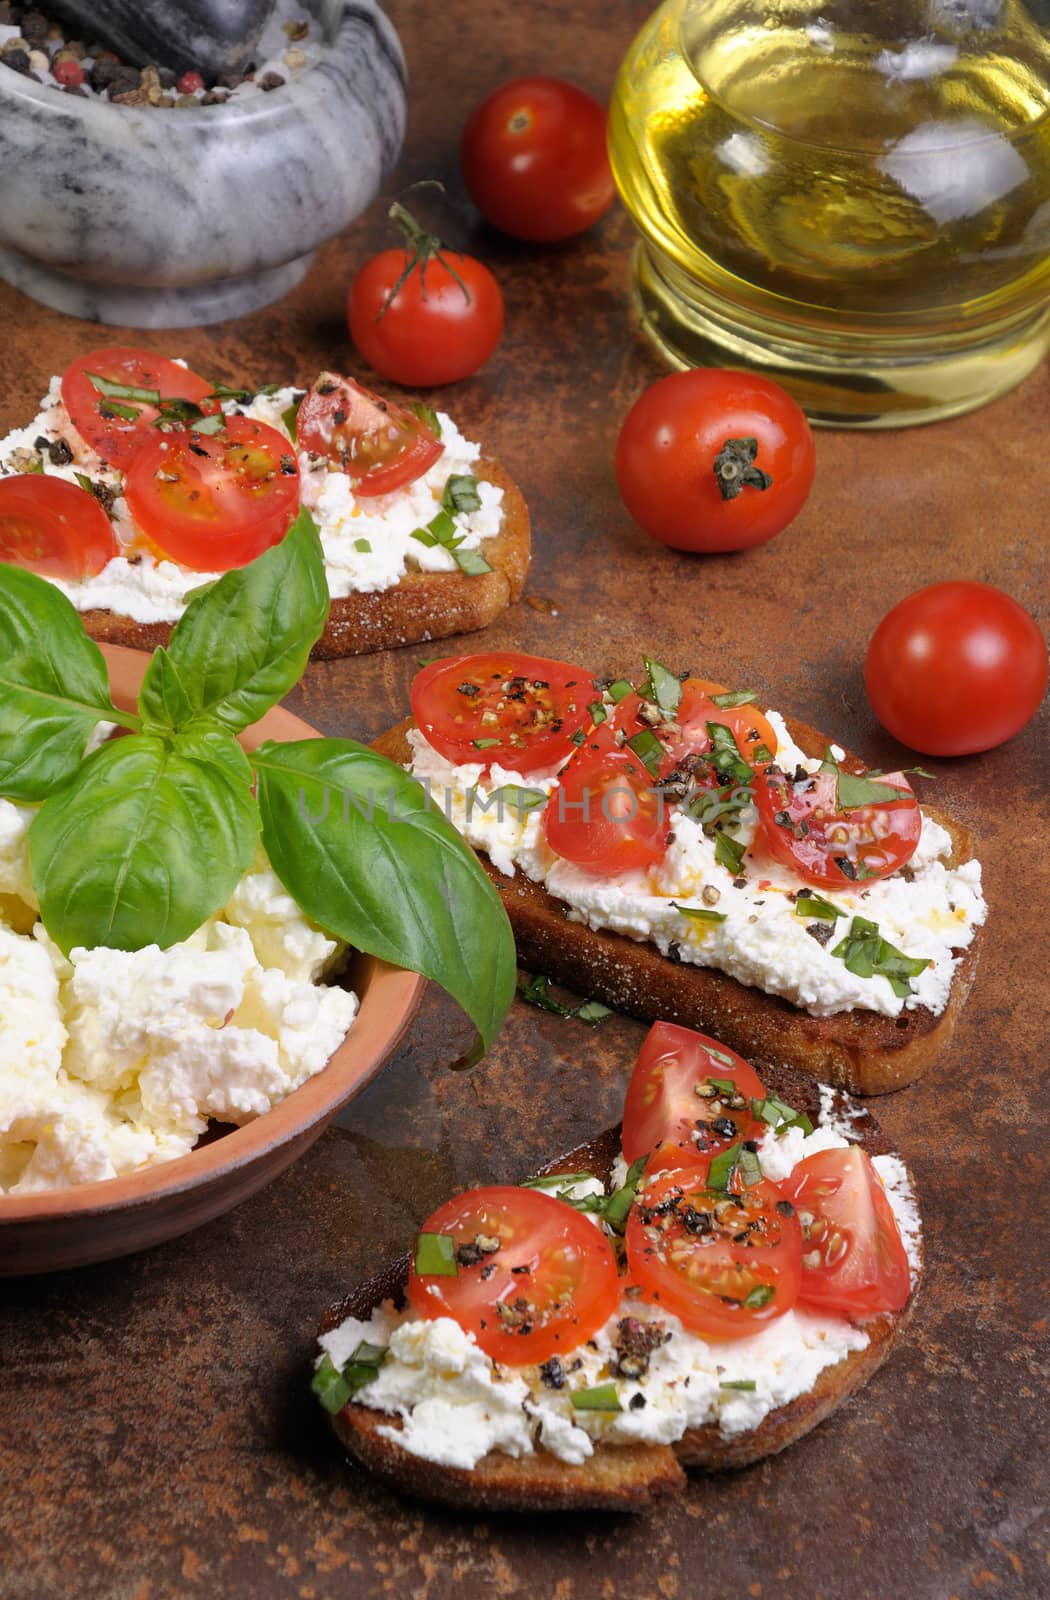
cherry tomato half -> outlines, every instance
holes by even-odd
[[[475,374],[498,346],[504,327],[504,300],[499,284],[486,266],[473,257],[445,250],[422,261],[411,249],[389,249],[368,260],[355,274],[348,296],[348,325],[357,351],[383,379],[411,387],[427,387],[455,382]]]
[[[592,677],[567,663],[507,651],[439,659],[422,670],[414,679],[410,695],[413,716],[430,744],[451,762],[501,766],[524,775],[556,766],[576,749],[573,736],[590,723],[589,705],[598,695]]]
[[[716,1153],[741,1139],[751,1138],[756,1125],[750,1101],[765,1099],[765,1088],[751,1066],[742,1058],[699,1032],[660,1020],[652,1025],[634,1066],[625,1099],[622,1134],[622,1154],[629,1163],[656,1151],[662,1165],[677,1167]],[[647,1171],[659,1171],[651,1159]]]
[[[621,427],[614,464],[620,491],[629,512],[651,536],[680,550],[721,553],[748,548],[774,537],[798,514],[809,494],[816,462],[812,434],[803,412],[787,393],[765,378],[739,372],[704,369],[675,373],[656,382],[636,401]]]
[[[299,480],[295,454],[284,436],[262,423],[243,416],[229,416],[223,428],[213,434],[186,432],[156,434],[139,449],[128,468],[125,495],[133,519],[157,548],[173,560],[197,571],[224,571],[247,564],[282,539],[299,507]]]
[[[989,584],[953,580],[924,587],[898,603],[881,621],[870,642],[865,663],[865,684],[869,700],[879,721],[901,742],[924,754],[955,757],[991,749],[1012,737],[1037,713],[1049,679],[1047,645],[1034,618],[1010,596]]]
[[[472,111],[463,131],[460,150],[463,175],[470,196],[487,221],[512,237],[539,242],[557,241],[576,235],[594,223],[611,205],[615,190],[606,147],[606,110],[597,99],[574,85],[553,77],[535,76],[512,80],[493,91]]]
[[[423,475],[442,454],[444,447],[422,418],[362,387],[354,379],[323,372],[303,399],[295,422],[298,447],[331,460],[350,477],[356,495],[361,498],[377,496],[405,487]]]
[[[908,1259],[886,1191],[868,1155],[856,1145],[816,1153],[800,1161],[780,1188],[794,1204],[802,1232],[803,1245],[800,1302],[853,1317],[902,1309],[911,1289]]]
[[[91,352],[75,360],[65,371],[61,384],[62,397],[74,426],[88,444],[106,461],[125,470],[141,445],[155,434],[153,424],[163,415],[155,399],[184,399],[195,403],[204,413],[218,413],[220,402],[211,397],[212,385],[190,369],[148,351],[123,347],[114,347]],[[117,387],[119,393],[106,395],[91,381],[91,375]]]
[[[466,1192],[446,1202],[427,1221],[420,1232],[452,1239],[456,1252],[455,1275],[420,1274],[412,1262],[407,1293],[413,1308],[425,1318],[450,1317],[475,1337],[479,1347],[496,1361],[518,1366],[542,1362],[561,1351],[573,1351],[601,1328],[619,1305],[620,1289],[615,1258],[609,1240],[583,1215],[551,1195],[525,1188],[493,1186]]]
[[[795,781],[774,768],[755,774],[754,797],[759,816],[761,839],[775,858],[812,884],[839,886],[887,876],[905,864],[915,850],[921,834],[922,816],[917,800],[902,772],[865,780],[881,792],[868,802],[849,806],[841,803],[839,781],[834,773],[818,772]]]
[[[748,1187],[736,1181],[729,1192],[710,1190],[705,1183],[711,1160],[700,1166],[667,1171],[645,1186],[629,1215],[625,1231],[629,1277],[648,1299],[679,1318],[687,1328],[707,1339],[724,1340],[745,1337],[790,1311],[798,1299],[801,1277],[802,1238],[799,1223],[779,1187],[764,1180]]]
[[[667,807],[644,766],[629,749],[592,751],[585,748],[563,771],[543,813],[543,827],[548,845],[562,858],[596,875],[609,876],[655,864],[665,856],[671,836]]]
[[[0,559],[48,576],[76,582],[97,575],[120,551],[110,520],[95,497],[87,491],[61,478],[40,474],[24,474],[0,478]]]

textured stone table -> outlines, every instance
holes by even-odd
[[[929,1279],[910,1334],[883,1372],[835,1418],[787,1454],[740,1475],[702,1479],[643,1523],[583,1517],[532,1523],[455,1515],[400,1500],[347,1466],[306,1390],[313,1329],[326,1301],[407,1240],[418,1221],[458,1183],[513,1179],[614,1119],[642,1025],[616,1017],[594,1031],[518,1006],[488,1061],[470,1077],[448,1072],[470,1031],[450,1003],[432,991],[398,1057],[317,1146],[273,1187],[200,1233],[141,1257],[59,1278],[0,1285],[0,1592],[6,1600],[335,1600],[339,1597],[559,1596],[559,1600],[1023,1600],[1050,1592],[1045,1535],[1046,1251],[1037,1227],[1048,1139],[1046,870],[1050,796],[1045,713],[1008,747],[967,761],[939,762],[937,791],[978,835],[994,921],[985,956],[953,1048],[924,1083],[877,1106],[918,1175],[928,1231]],[[955,574],[1001,583],[1049,623],[1047,371],[982,414],[932,429],[878,436],[819,435],[817,487],[796,525],[747,557],[691,561],[650,544],[621,510],[609,466],[618,419],[658,368],[626,324],[629,227],[615,212],[591,235],[562,249],[521,248],[473,228],[456,172],[455,139],[470,99],[514,69],[569,68],[601,94],[645,6],[625,0],[493,5],[459,18],[454,48],[441,10],[416,0],[389,5],[408,52],[415,93],[402,181],[435,174],[450,186],[449,236],[484,252],[506,287],[508,336],[486,373],[439,397],[519,475],[533,509],[537,551],[528,596],[488,637],[618,671],[634,669],[642,650],[760,689],[883,765],[900,755],[869,714],[860,677],[864,641],[888,604],[922,583]],[[173,337],[170,349],[223,380],[301,378],[349,359],[341,311],[348,273],[382,234],[378,204],[280,307],[233,325]],[[369,736],[403,713],[416,650],[313,668],[292,706],[327,732]],[[98,342],[98,329],[42,312],[7,290],[0,297],[0,428],[27,412],[51,371]]]

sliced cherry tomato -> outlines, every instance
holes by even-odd
[[[497,1361],[513,1365],[529,1365],[577,1348],[603,1326],[619,1305],[620,1289],[615,1258],[609,1240],[583,1215],[551,1195],[524,1188],[494,1186],[470,1191],[446,1202],[427,1221],[420,1232],[452,1239],[455,1250],[455,1275],[421,1274],[412,1263],[407,1294],[414,1309],[426,1318],[449,1316],[475,1337],[480,1348]]]
[[[121,552],[109,519],[96,498],[86,490],[57,477],[33,473],[0,478],[0,559],[48,576],[75,581],[93,577]]]
[[[789,1311],[799,1298],[802,1240],[799,1223],[778,1185],[763,1180],[748,1187],[736,1179],[727,1193],[706,1187],[710,1158],[703,1166],[668,1171],[644,1187],[627,1220],[626,1241],[629,1276],[647,1298],[678,1317],[686,1327],[708,1339],[735,1339],[755,1332]]]
[[[668,849],[670,830],[666,803],[642,763],[629,749],[592,751],[585,748],[563,771],[542,816],[547,843],[560,857],[596,875],[611,876],[636,868],[645,868],[662,859]]]
[[[790,778],[774,767],[756,775],[754,797],[759,817],[761,839],[775,858],[812,884],[839,886],[887,876],[904,865],[916,850],[922,827],[922,812],[906,778],[899,772],[868,779],[826,772]],[[841,802],[842,784],[867,786],[858,793],[871,793],[872,799],[853,804]]]
[[[870,641],[865,666],[865,685],[871,705],[880,722],[901,742],[925,754],[955,757],[991,749],[1012,737],[1036,714],[1047,688],[1048,648],[1036,620],[1009,595],[991,585],[970,581],[950,581],[926,586],[900,601],[882,620]]]
[[[163,415],[156,399],[191,401],[207,414],[219,412],[221,403],[212,396],[212,385],[190,369],[151,352],[132,348],[114,347],[95,351],[78,358],[65,370],[61,385],[62,397],[74,425],[86,442],[106,461],[125,471],[141,445],[155,435],[154,423]],[[91,380],[91,375],[119,389],[135,392],[105,395]]]
[[[651,1027],[632,1072],[625,1100],[622,1134],[623,1156],[629,1163],[657,1151],[662,1166],[677,1167],[713,1155],[739,1141],[759,1134],[750,1101],[765,1099],[765,1088],[751,1066],[742,1058],[699,1032],[660,1020]],[[647,1171],[659,1170],[651,1158]]]
[[[366,261],[352,280],[348,300],[348,325],[359,354],[385,379],[410,387],[452,383],[475,373],[493,353],[501,337],[504,323],[504,299],[498,283],[485,264],[472,257],[444,249],[439,239],[423,230],[402,204],[395,202],[389,212],[405,236],[404,248],[386,250]]]
[[[445,447],[420,417],[362,387],[352,379],[323,372],[303,399],[297,416],[296,435],[299,448],[330,459],[350,478],[356,495],[361,498],[377,496],[403,488],[423,475],[442,453]]]
[[[478,762],[487,768],[495,763],[523,775],[556,766],[576,749],[575,738],[590,723],[589,705],[598,697],[592,676],[569,664],[509,651],[439,659],[418,673],[411,688],[411,706],[416,721],[430,744],[449,760],[459,764]]]
[[[800,511],[811,488],[815,463],[813,439],[807,420],[794,400],[770,380],[741,372],[700,369],[672,374],[651,386],[636,402],[621,427],[614,463],[620,491],[629,512],[652,537],[681,550],[708,552],[740,550],[765,542],[783,529]]]
[[[247,564],[282,539],[299,507],[299,480],[295,455],[286,438],[271,427],[244,416],[231,416],[214,435],[190,432],[158,433],[141,447],[128,468],[125,493],[131,516],[151,542],[171,559],[197,571],[224,571]]]
[[[901,1309],[909,1297],[911,1285],[908,1259],[886,1191],[869,1157],[859,1146],[821,1151],[801,1160],[781,1187],[796,1208],[803,1239],[801,1302],[852,1317]]]
[[[610,207],[615,191],[606,146],[606,110],[598,100],[578,87],[554,77],[536,76],[514,79],[493,91],[470,114],[461,139],[461,167],[469,194],[486,219],[511,237],[546,242],[566,239],[586,229]]]

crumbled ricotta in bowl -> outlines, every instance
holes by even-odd
[[[331,597],[388,590],[411,571],[448,572],[457,570],[453,555],[441,545],[426,546],[411,536],[433,518],[450,475],[473,475],[481,447],[464,436],[450,417],[439,412],[443,453],[423,476],[399,491],[357,500],[347,476],[330,463],[316,463],[307,452],[299,452],[301,498],[319,524],[326,574]],[[79,472],[114,492],[113,527],[123,553],[112,559],[96,576],[82,581],[52,580],[79,610],[105,609],[141,623],[173,623],[180,618],[192,591],[221,575],[192,569],[159,557],[145,544],[122,496],[122,473],[103,462],[74,429],[61,396],[61,378],[54,377],[34,421],[0,439],[0,476],[18,471],[19,451],[42,460],[44,474],[76,483]],[[478,480],[479,509],[452,516],[462,550],[473,550],[499,533],[503,514],[503,488]],[[262,422],[289,438],[283,415],[302,391],[287,386],[270,395],[257,394],[248,406],[224,402],[224,410],[238,412]],[[65,441],[73,453],[71,462],[56,464],[36,449],[36,440]]]
[[[211,1119],[240,1125],[267,1111],[324,1066],[353,1023],[358,1001],[350,991],[321,981],[343,950],[303,916],[261,854],[222,910],[188,939],[163,951],[155,945],[136,951],[74,949],[66,960],[41,925],[29,874],[26,836],[36,808],[0,799],[0,1193],[23,1194],[124,1175],[189,1152]]]

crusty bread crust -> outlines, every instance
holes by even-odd
[[[493,571],[473,578],[462,572],[409,572],[392,588],[374,593],[355,593],[332,601],[325,629],[312,651],[312,659],[330,659],[372,652],[484,628],[522,594],[530,556],[530,520],[522,492],[497,462],[483,458],[478,463],[474,475],[504,489],[503,518],[499,532],[478,547]],[[86,632],[97,641],[151,651],[169,641],[173,624],[141,623],[107,610],[92,610],[81,613]]]
[[[397,1418],[351,1403],[332,1419],[335,1430],[351,1456],[404,1493],[483,1511],[545,1511],[575,1509],[640,1511],[685,1483],[684,1469],[719,1470],[746,1466],[779,1452],[811,1430],[869,1378],[885,1360],[911,1316],[918,1290],[917,1283],[904,1309],[865,1321],[869,1344],[822,1371],[811,1390],[768,1414],[756,1430],[725,1440],[715,1424],[689,1430],[675,1445],[598,1445],[588,1462],[570,1467],[542,1449],[519,1460],[491,1451],[471,1470],[447,1467],[418,1458],[378,1431],[399,1428]],[[401,1304],[409,1266],[406,1255],[331,1307],[325,1315],[320,1331],[329,1331],[350,1315],[366,1320],[372,1309],[389,1298]],[[543,1167],[542,1174],[588,1170],[607,1181],[621,1144],[618,1127]],[[816,1082],[788,1069],[771,1068],[763,1073],[766,1087],[816,1122],[821,1105]],[[868,1110],[842,1096],[835,1108],[853,1119],[854,1138],[872,1155],[893,1153],[889,1142]]]
[[[921,1007],[894,1018],[860,1009],[818,1018],[781,999],[714,970],[668,960],[653,945],[609,931],[596,931],[567,917],[561,903],[521,873],[509,879],[482,857],[482,864],[499,890],[513,927],[521,965],[643,1019],[673,1021],[714,1035],[758,1066],[792,1065],[820,1080],[862,1095],[877,1095],[898,1089],[923,1076],[947,1045],[975,974],[981,935],[979,928],[956,969],[948,1004],[939,1016]],[[923,809],[950,832],[954,865],[972,857],[973,841],[968,829],[928,805]],[[374,742],[376,750],[403,765],[412,757],[406,736],[413,723],[409,718]],[[787,718],[790,735],[807,754],[821,756],[828,740],[809,726]],[[863,763],[847,755],[842,765],[862,773]]]

